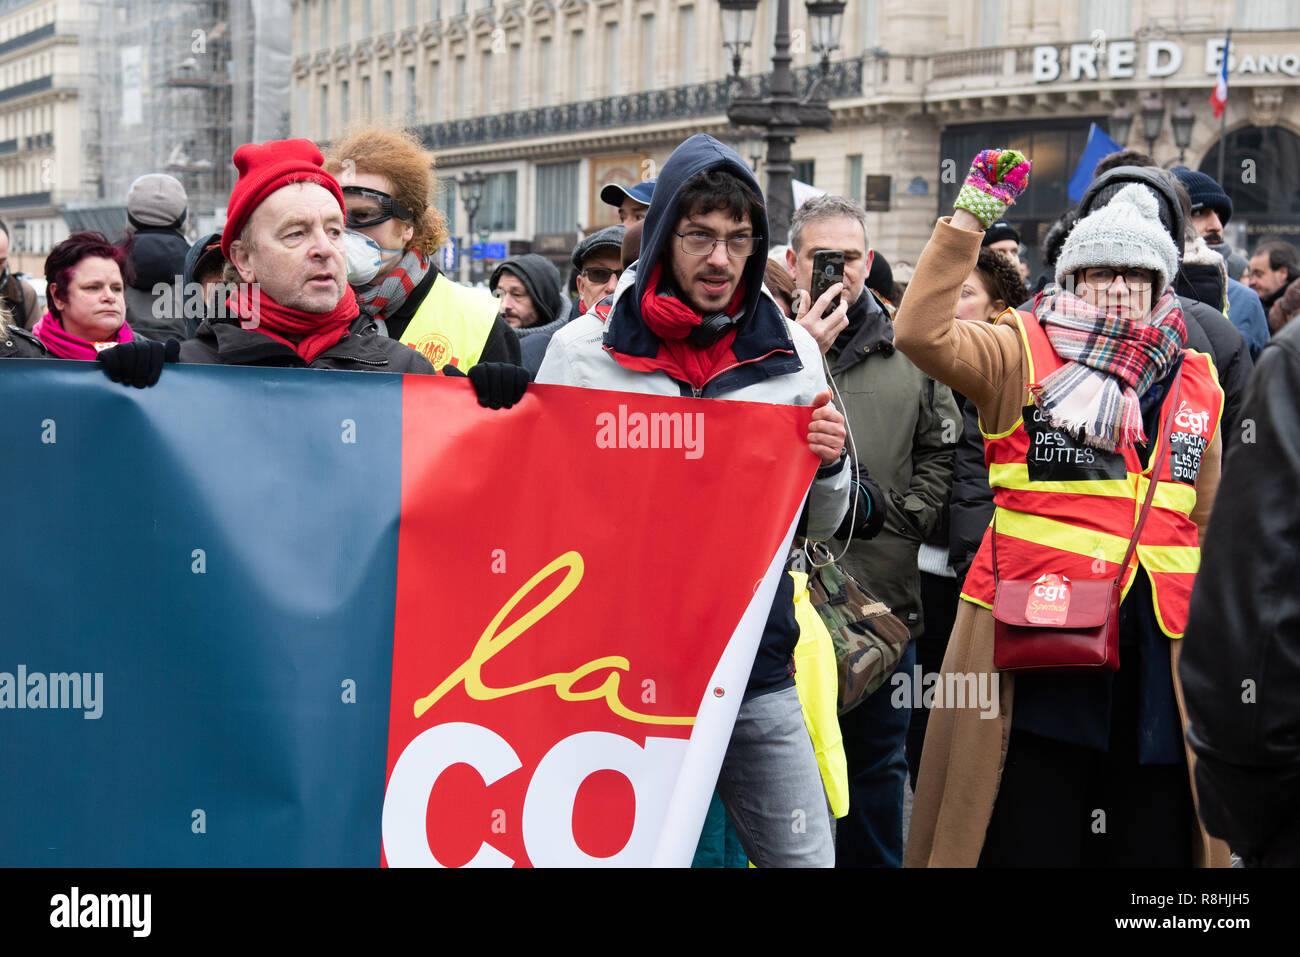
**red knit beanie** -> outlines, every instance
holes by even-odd
[[[323,155],[311,140],[299,138],[255,144],[245,144],[235,151],[233,161],[240,174],[228,202],[227,221],[222,233],[221,248],[223,255],[229,260],[231,243],[238,238],[245,224],[258,205],[275,190],[295,182],[314,182],[326,188],[336,197],[341,210],[345,210],[344,198],[337,180],[322,168]]]

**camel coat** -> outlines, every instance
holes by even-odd
[[[955,321],[954,316],[961,285],[976,264],[982,233],[955,228],[946,220],[940,220],[918,263],[895,319],[895,343],[921,370],[974,401],[986,432],[1000,433],[1012,428],[1030,401],[1021,337],[1009,316],[993,324]],[[983,719],[975,708],[935,709],[930,713],[903,866],[974,867],[978,862],[997,794],[1009,742],[1015,683],[1012,674],[1001,674],[998,719]],[[991,611],[962,599],[942,667],[942,673],[993,673],[994,628]],[[1197,498],[1192,516],[1203,538],[1220,473],[1221,441],[1217,432],[1204,457],[1196,488]],[[1188,835],[1197,866],[1230,866],[1229,850],[1224,842],[1209,837],[1198,820],[1194,833]],[[1170,641],[1172,677],[1179,712],[1185,733],[1187,719],[1178,668],[1181,639]],[[1187,750],[1188,775],[1194,773],[1194,756]]]

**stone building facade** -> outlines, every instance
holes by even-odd
[[[1140,102],[1157,93],[1165,110],[1159,135],[1150,144],[1158,162],[1214,169],[1221,135],[1226,132],[1226,185],[1242,212],[1230,227],[1240,244],[1252,245],[1258,236],[1300,231],[1300,4],[1284,0],[1043,0],[1030,4],[999,0],[850,0],[828,78],[834,123],[830,132],[804,131],[794,146],[797,178],[867,202],[872,245],[891,259],[915,259],[937,215],[947,209],[975,148],[1009,144],[1027,150],[1036,165],[1033,189],[1012,214],[1032,251],[1043,231],[1068,204],[1064,191],[1093,121],[1106,130],[1121,107],[1136,115],[1127,145],[1144,148]],[[489,177],[472,238],[559,252],[576,232],[613,221],[614,212],[597,198],[604,183],[648,177],[684,137],[703,131],[732,142],[763,171],[761,149],[726,122],[731,62],[722,45],[721,14],[715,0],[293,0],[293,134],[329,141],[355,122],[382,119],[411,126],[437,154],[452,231],[466,239],[465,208],[452,180],[472,169]],[[804,4],[791,0],[792,49],[799,91],[806,91],[818,74]],[[742,76],[769,71],[777,0],[762,0]],[[1208,104],[1225,32],[1233,29],[1229,104],[1223,129]],[[1188,146],[1177,147],[1169,118],[1183,105],[1194,115]]]

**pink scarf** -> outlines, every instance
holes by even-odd
[[[55,357],[76,360],[93,360],[100,351],[118,344],[132,341],[134,337],[129,325],[124,321],[117,331],[107,340],[92,342],[81,338],[66,331],[60,320],[47,312],[32,330],[35,335]]]

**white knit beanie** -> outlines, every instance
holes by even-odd
[[[1065,242],[1057,262],[1055,276],[1057,283],[1064,284],[1065,278],[1083,268],[1097,266],[1147,268],[1159,276],[1153,295],[1158,298],[1169,286],[1178,269],[1178,252],[1169,234],[1160,221],[1157,201],[1147,187],[1134,183],[1120,190],[1108,203],[1077,222]]]

